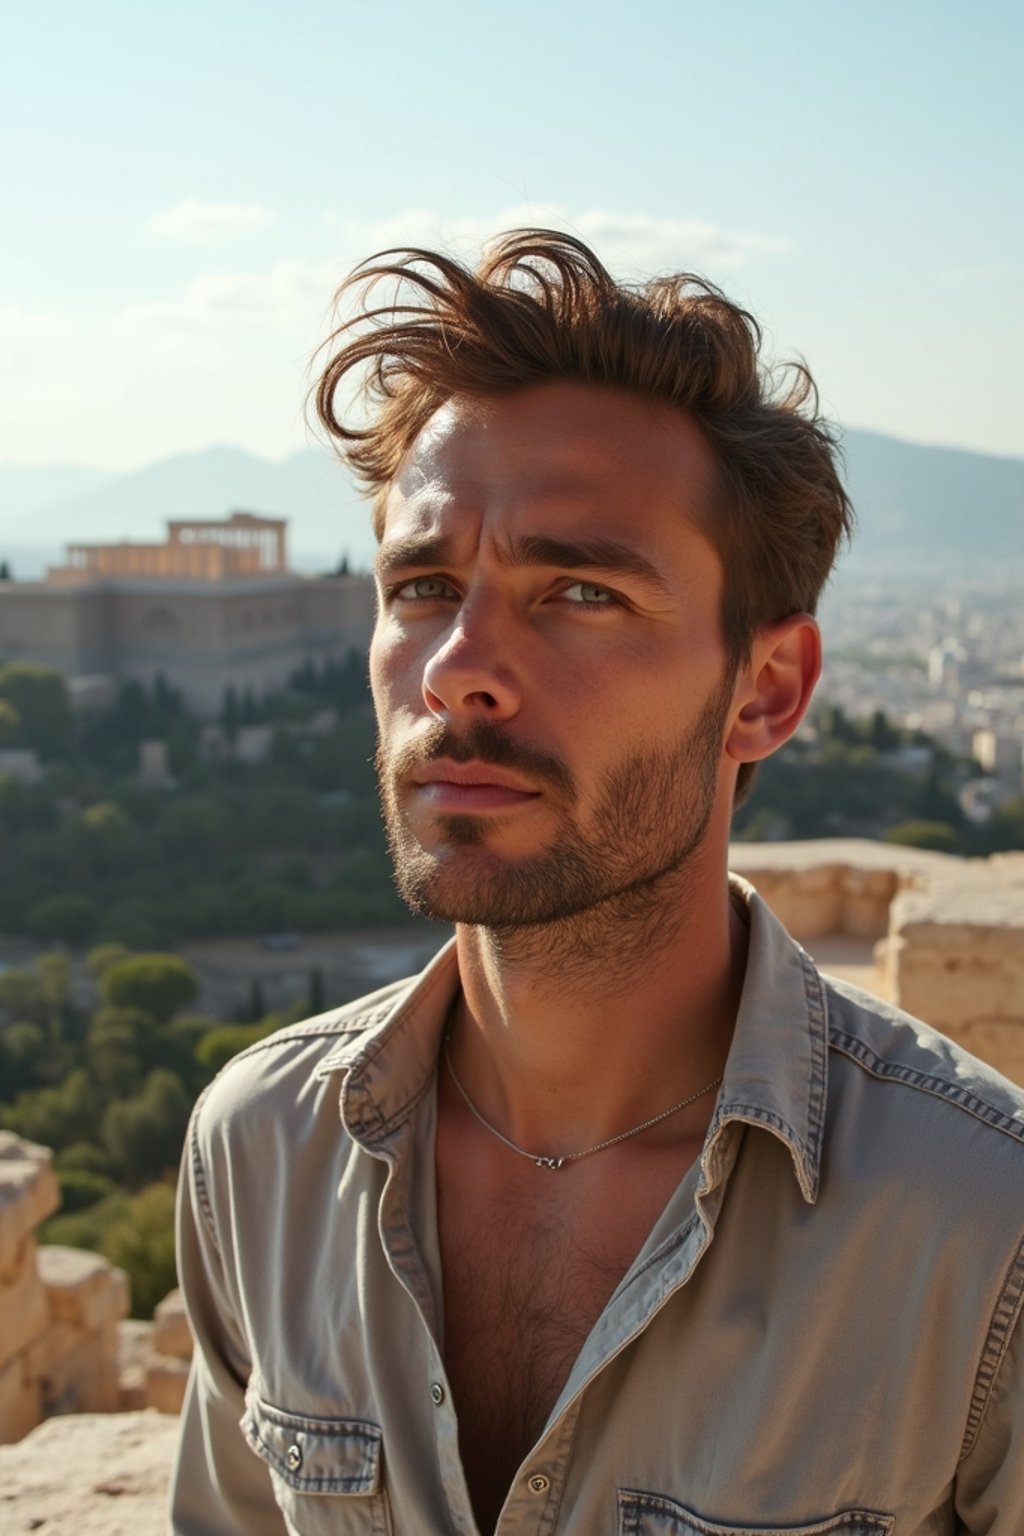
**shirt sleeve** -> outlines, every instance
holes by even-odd
[[[286,1525],[273,1494],[268,1469],[247,1445],[240,1428],[251,1365],[225,1269],[206,1186],[198,1139],[199,1105],[187,1136],[179,1184],[177,1244],[179,1278],[194,1338],[193,1362],[182,1413],[180,1440],[171,1482],[170,1536],[286,1536]]]
[[[955,1487],[955,1507],[961,1523],[957,1529],[974,1536],[1019,1536],[1024,1530],[1024,1341],[1021,1318],[1024,1282],[1024,1257],[1019,1258],[989,1338],[997,1350],[993,1376],[976,1435],[960,1464]],[[1000,1335],[1004,1348],[999,1352]]]

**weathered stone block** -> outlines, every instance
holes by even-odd
[[[17,1253],[23,1239],[60,1207],[59,1187],[51,1165],[51,1151],[3,1129],[0,1133],[0,1274]]]
[[[40,1385],[44,1414],[116,1411],[119,1395],[116,1360],[109,1343],[98,1331],[81,1336],[71,1350],[51,1362],[49,1370]]]
[[[165,1413],[180,1414],[190,1369],[189,1363],[178,1358],[157,1355],[151,1358],[146,1368],[146,1405]]]
[[[66,1322],[89,1331],[118,1320],[127,1313],[129,1304],[127,1275],[98,1254],[55,1245],[44,1245],[39,1250],[39,1267],[41,1276],[49,1293],[51,1312],[55,1321]]]
[[[153,1348],[156,1353],[190,1361],[193,1351],[193,1341],[180,1290],[174,1289],[158,1304],[154,1312]]]
[[[43,1420],[43,1413],[38,1386],[33,1380],[26,1381],[21,1359],[14,1359],[0,1370],[0,1443],[9,1443],[19,1440]]]
[[[0,1285],[0,1368],[22,1353],[47,1327],[50,1315],[47,1293],[37,1271],[35,1242],[29,1237],[21,1242],[21,1261],[18,1270]]]
[[[1009,1021],[979,1019],[948,1031],[951,1037],[967,1050],[991,1065],[1018,1084],[1024,1085],[1024,1024],[1018,1021]]]

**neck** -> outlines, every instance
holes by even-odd
[[[643,891],[635,890],[559,923],[509,931],[460,925],[457,940],[462,989],[452,1032],[452,1054],[459,1076],[482,1114],[518,1145],[562,1155],[621,1133],[698,1091],[722,1072],[732,1034],[746,961],[746,923],[732,905],[723,875],[715,880],[688,866]],[[710,1097],[665,1123],[665,1134],[694,1134],[712,1113]]]

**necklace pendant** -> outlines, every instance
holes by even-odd
[[[539,1157],[535,1159],[536,1166],[556,1171],[562,1167],[567,1160],[565,1157]]]

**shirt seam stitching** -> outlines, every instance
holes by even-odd
[[[199,1115],[203,1104],[209,1092],[209,1086],[200,1096],[194,1108],[189,1129],[190,1157],[199,1208],[210,1237],[219,1256],[221,1256],[221,1248],[216,1233],[214,1217],[202,1155],[199,1144]]]
[[[817,1189],[820,1173],[820,1163],[824,1129],[829,1031],[827,995],[823,979],[806,952],[800,951],[808,1016],[812,1027],[809,1032],[812,1045],[810,1075],[808,1086],[808,1132],[805,1157],[813,1172],[812,1185]]]
[[[832,1035],[832,1044],[836,1049],[879,1080],[895,1082],[943,1100],[1019,1143],[1024,1144],[1024,1126],[985,1099],[936,1074],[924,1073],[904,1062],[886,1062],[855,1036],[835,1030]]]
[[[1010,1266],[994,1310],[977,1370],[958,1464],[963,1462],[976,1443],[991,1398],[995,1383],[1024,1303],[1024,1240]]]

